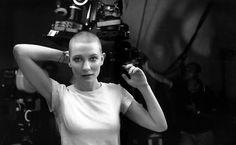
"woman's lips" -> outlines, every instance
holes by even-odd
[[[94,74],[84,74],[81,76],[85,77],[89,77],[93,75]]]

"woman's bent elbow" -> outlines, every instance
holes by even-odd
[[[13,54],[15,57],[21,55],[23,51],[22,48],[23,48],[23,44],[16,44],[13,48]]]
[[[154,131],[159,132],[163,132],[167,130],[168,128],[168,127],[167,123],[165,123],[157,125]]]
[[[168,128],[168,127],[167,123],[165,123],[159,128],[160,132],[163,132],[167,130]]]
[[[16,44],[13,48],[13,53],[14,55],[18,53],[19,53],[20,44]]]

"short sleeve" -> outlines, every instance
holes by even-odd
[[[122,100],[121,101],[121,111],[124,115],[126,113],[129,107],[134,99],[132,95],[125,89],[121,87]]]

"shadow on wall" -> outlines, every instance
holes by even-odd
[[[185,0],[177,1],[170,0],[164,1],[158,1],[150,0],[152,1],[147,1],[140,6],[134,5],[133,1],[130,1],[125,12],[124,20],[129,24],[131,31],[131,41],[134,46],[140,49],[148,56],[151,66],[156,70],[160,72],[165,71],[170,64],[179,56],[188,44],[193,34],[208,3],[208,1]],[[208,57],[210,52],[211,36],[211,31],[209,25],[209,20],[203,24],[205,28],[203,32],[201,30],[201,36],[205,36],[203,40],[202,37],[197,37],[199,43],[193,45],[193,48],[195,48],[195,52],[200,53],[205,56],[208,55]],[[138,12],[139,20],[131,16],[135,13],[131,11],[138,11],[133,7],[139,7],[142,11]],[[200,49],[205,51],[197,52],[196,48]],[[132,38],[132,33],[137,36]],[[139,27],[133,25],[136,25],[139,24]]]

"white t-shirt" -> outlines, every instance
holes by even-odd
[[[119,85],[114,84],[110,83],[102,83],[102,86],[98,89],[91,91],[86,92],[78,90],[72,85],[67,87],[64,85],[52,80],[52,85],[53,87],[51,104],[49,106],[50,110],[54,112],[57,123],[61,137],[62,145],[120,145],[120,123],[119,114],[120,112],[125,113],[133,100],[134,100],[131,94]]]

